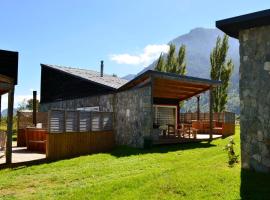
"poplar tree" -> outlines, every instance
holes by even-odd
[[[158,60],[156,65],[155,70],[160,71],[174,73],[181,75],[185,75],[186,73],[186,49],[185,45],[181,45],[177,54],[176,56],[176,49],[175,45],[171,44],[170,43],[169,50],[169,51],[165,59],[163,58],[162,53],[160,56]]]
[[[161,53],[159,58],[157,62],[156,68],[154,68],[158,71],[164,72],[165,71],[164,60],[162,56],[162,53]]]
[[[217,80],[222,82],[222,85],[215,88],[212,93],[213,101],[213,108],[214,112],[221,112],[225,111],[225,107],[227,103],[228,97],[228,91],[230,78],[232,74],[234,66],[232,61],[231,59],[227,59],[227,55],[229,47],[228,41],[228,37],[229,36],[225,35],[222,39],[219,37],[217,38],[216,45],[211,52],[210,57],[211,69],[210,76],[212,80]]]
[[[177,64],[176,60],[177,60],[175,55],[175,51],[176,49],[175,45],[171,44],[169,46],[169,52],[168,52],[165,66],[166,72],[176,73],[176,66],[177,68],[176,64]]]
[[[185,62],[186,49],[185,45],[181,45],[181,46],[178,52],[177,63],[177,68],[176,73],[182,75],[186,75],[186,60]]]

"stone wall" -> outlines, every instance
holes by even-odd
[[[88,107],[99,106],[100,111],[113,112],[113,102],[114,94],[110,94],[106,95],[96,96],[81,98],[75,99],[62,101],[47,103],[45,103],[41,104],[40,112],[46,112],[51,109],[68,109],[75,110],[76,108],[83,107]]]
[[[115,125],[116,139],[116,143],[122,145],[126,145],[136,147],[143,147],[144,141],[144,136],[150,136],[153,124],[152,119],[152,115],[151,86],[149,85],[142,88],[134,89],[121,92],[115,95]]]
[[[241,129],[241,146],[242,168],[253,169],[257,171],[270,172],[270,96],[270,26],[263,26],[265,27],[254,28],[241,31],[239,35],[240,47],[240,61],[241,61],[239,74],[240,76],[240,91]]]

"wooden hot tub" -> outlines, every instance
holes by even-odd
[[[26,143],[27,149],[31,151],[35,151],[43,153],[46,153],[46,137],[47,131],[43,129],[39,128],[34,128],[30,127],[32,128],[27,128],[25,129]]]

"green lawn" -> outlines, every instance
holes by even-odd
[[[227,156],[223,148],[229,139],[219,139],[210,144],[204,143],[179,145],[156,147],[150,150],[140,150],[124,147],[119,147],[110,153],[93,155],[55,162],[53,163],[15,169],[6,169],[0,171],[0,199],[190,199],[194,200],[199,199],[242,199],[265,199],[270,199],[270,176],[248,172],[241,172],[240,163],[230,169],[227,164]],[[237,132],[235,139],[237,146],[237,153],[239,153],[239,128]]]

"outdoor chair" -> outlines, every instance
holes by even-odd
[[[174,135],[175,137],[175,131],[176,133],[175,126],[174,125],[168,124],[168,135],[171,136],[169,135]]]

